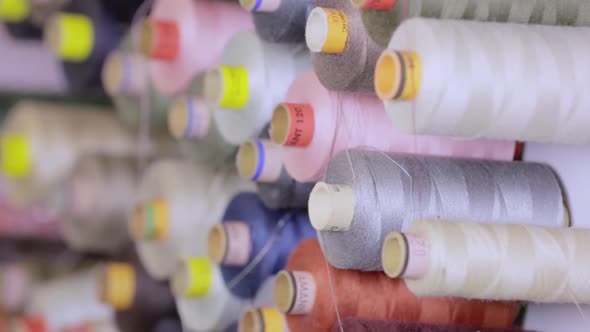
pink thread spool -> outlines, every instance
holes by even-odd
[[[151,58],[149,68],[151,79],[159,92],[169,95],[178,93],[185,89],[194,76],[216,64],[226,43],[234,33],[245,30],[253,30],[252,16],[236,4],[221,1],[165,0],[156,0],[150,16],[143,24],[141,34],[141,48],[144,53]]]
[[[298,106],[281,104],[276,108],[271,122],[270,135],[274,142],[286,145],[294,145],[294,148],[285,149],[283,158],[286,169],[292,177],[301,182],[308,182],[320,179],[331,157],[339,151],[350,148],[365,148],[389,152],[407,153],[498,160],[514,160],[515,141],[453,139],[444,137],[408,135],[397,130],[392,125],[382,103],[375,97],[370,95],[331,92],[324,88],[313,72],[307,72],[300,75],[292,84],[284,102]]]

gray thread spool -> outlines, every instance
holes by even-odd
[[[311,4],[311,0],[281,0],[280,6],[274,12],[252,12],[253,17],[257,32],[261,39],[269,42],[280,43],[303,43],[305,40],[305,25],[308,12],[308,8]]]
[[[357,92],[374,93],[374,77],[375,65],[380,54],[384,48],[373,41],[367,34],[361,21],[361,16],[359,12],[349,1],[337,0],[315,0],[314,4],[316,7],[333,8],[343,11],[347,15],[348,25],[348,34],[345,49],[339,54],[312,53],[312,60],[315,71],[321,83],[329,90]]]
[[[301,183],[292,178],[283,167],[279,179],[275,182],[269,183],[257,182],[257,190],[261,199],[266,206],[271,209],[288,208],[302,208],[307,207],[309,196],[316,182],[311,182]],[[267,125],[263,130],[259,136],[260,139],[268,139],[270,138],[268,130],[270,125]]]
[[[344,269],[381,270],[381,246],[386,235],[391,232],[405,230],[410,223],[419,218],[466,220],[477,222],[522,223],[562,228],[567,222],[561,189],[556,177],[549,167],[541,164],[452,159],[394,154],[360,150],[349,150],[338,153],[330,162],[325,179],[326,183],[352,188],[352,193],[347,202],[335,202],[343,196],[330,196],[326,185],[319,183],[311,194],[309,206],[310,219],[315,228],[320,228],[322,248],[328,260],[335,267]],[[341,231],[330,231],[322,229],[334,229],[334,217],[349,221],[348,229],[340,226]]]
[[[178,139],[180,151],[182,155],[191,161],[199,163],[205,163],[216,168],[220,168],[233,167],[237,150],[237,146],[231,144],[226,141],[221,134],[216,125],[211,114],[213,110],[201,100],[203,95],[204,83],[204,73],[195,77],[187,89],[185,97],[179,97],[172,102],[168,113],[168,127],[171,134]],[[188,116],[188,112],[205,112],[209,114],[207,117],[200,117],[209,122],[207,131],[205,135],[200,137],[192,137],[185,133],[192,132],[192,129],[186,127],[191,125],[187,120]]]
[[[398,0],[390,10],[382,11],[369,9],[361,11],[363,24],[370,38],[380,45],[387,46],[396,28],[407,18],[416,16],[449,19],[464,19],[490,21],[553,25],[557,24],[564,25],[590,25],[590,2],[583,0],[520,0],[516,1],[508,0]]]

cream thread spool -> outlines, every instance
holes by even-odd
[[[524,300],[538,302],[561,303],[590,303],[590,289],[586,286],[590,270],[586,264],[581,264],[590,246],[590,231],[584,229],[560,228],[552,229],[535,226],[511,224],[480,224],[467,222],[420,220],[412,224],[407,234],[391,233],[385,240],[382,253],[383,265],[387,274],[392,277],[403,276],[409,289],[419,296],[456,296],[470,298],[510,300]]]

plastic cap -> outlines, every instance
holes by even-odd
[[[64,60],[75,62],[82,62],[87,59],[91,55],[94,45],[94,39],[95,35],[93,23],[87,16],[79,14],[64,13],[55,14],[48,22],[44,31],[44,39],[46,43],[58,56]]]
[[[349,229],[354,216],[354,195],[352,187],[344,185],[327,184],[323,182],[318,182],[314,187],[310,195],[308,206],[310,220],[313,227],[319,231],[345,231]]]
[[[0,0],[0,20],[8,22],[20,22],[26,19],[30,14],[31,10],[31,6],[28,0]]]

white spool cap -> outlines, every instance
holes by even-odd
[[[314,187],[310,195],[308,206],[310,220],[313,227],[319,231],[347,231],[349,228],[354,216],[354,195],[352,187],[345,185],[341,185],[327,184],[323,182],[318,182]]]
[[[238,221],[226,222],[212,226],[208,235],[208,256],[211,261],[215,263],[227,266],[245,266],[250,257],[252,249],[252,240],[249,226],[245,223]]]
[[[240,0],[240,5],[245,9],[249,11],[256,12],[274,12],[279,8],[281,4],[281,0]]]
[[[289,271],[283,270],[277,274],[275,282],[275,304],[278,309],[285,314],[300,315],[307,314],[311,312],[315,303],[316,290],[317,288],[313,275],[307,272],[301,271]]]

